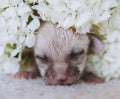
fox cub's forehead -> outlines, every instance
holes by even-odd
[[[43,28],[41,28],[36,37],[37,37],[37,39],[35,47],[42,50],[42,49],[45,50],[53,51],[53,50],[57,51],[58,49],[58,52],[68,50],[70,50],[74,48],[83,48],[87,47],[89,43],[89,40],[87,36],[88,35],[76,33],[71,29],[68,29],[66,30],[62,28],[57,28],[57,26],[51,23],[48,23],[44,25]]]

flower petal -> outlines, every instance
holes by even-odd
[[[32,20],[29,24],[27,28],[33,32],[40,27],[40,23],[38,19],[36,18]]]
[[[32,32],[31,34],[28,34],[26,40],[25,41],[25,45],[30,48],[34,46],[35,42],[35,36]]]

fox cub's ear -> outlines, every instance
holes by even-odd
[[[104,44],[101,39],[100,41],[100,37],[99,39],[95,34],[91,33],[87,33],[87,35],[90,40],[89,48],[89,52],[93,52],[98,53],[104,50]]]

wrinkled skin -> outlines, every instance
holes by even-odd
[[[36,43],[34,47],[34,53],[36,62],[41,74],[41,75],[47,84],[60,85],[66,85],[74,83],[80,79],[84,72],[86,60],[87,59],[88,51],[97,52],[97,53],[101,51],[103,49],[103,45],[101,41],[95,35],[91,34],[86,34],[74,33],[76,32],[71,29],[68,29],[66,30],[62,28],[57,28],[57,26],[51,23],[45,23],[40,29],[36,36]],[[21,75],[19,76],[20,72],[14,76],[16,77],[22,77]],[[26,75],[24,72],[23,74],[24,74],[26,79]],[[30,76],[28,72],[28,76]],[[95,76],[92,77],[95,78]],[[34,78],[33,76],[32,78]]]

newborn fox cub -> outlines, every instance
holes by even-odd
[[[103,44],[99,38],[93,34],[91,33],[84,34],[76,33],[73,29],[69,29],[65,30],[65,29],[59,27],[59,29],[55,24],[49,23],[44,23],[41,27],[36,35],[36,43],[33,49],[34,51],[34,55],[36,63],[37,64],[32,65],[25,71],[20,71],[14,75],[17,78],[34,78],[40,75],[45,81],[48,84],[58,85],[56,84],[62,85],[71,84],[76,82],[81,78],[82,78],[91,82],[92,82],[92,80],[96,82],[102,82],[102,80],[90,73],[85,74],[86,61],[88,53],[89,52],[93,52],[97,53],[103,50]],[[40,74],[39,73],[40,70]]]

